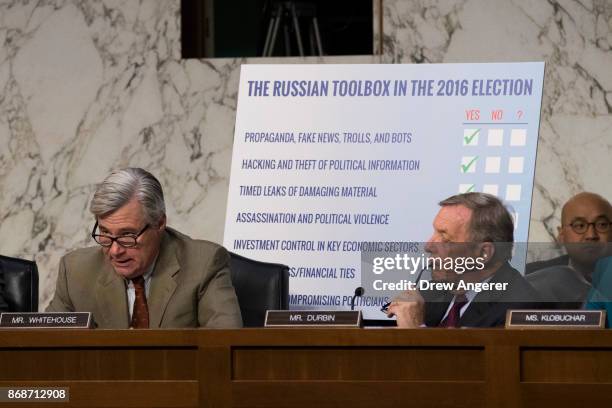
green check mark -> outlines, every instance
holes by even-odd
[[[466,145],[469,145],[477,134],[479,133],[481,129],[477,129],[473,134],[468,136],[464,136],[464,140]]]
[[[461,168],[462,172],[464,173],[468,172],[468,171],[477,160],[478,159],[478,155],[471,160],[471,161],[464,165],[462,163]]]
[[[475,184],[472,184],[465,192],[465,193],[469,193],[474,191],[475,187]]]

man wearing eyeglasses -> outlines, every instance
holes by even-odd
[[[612,218],[612,206],[606,199],[597,194],[587,192],[583,192],[576,195],[566,202],[562,209],[561,224],[558,228],[558,234],[557,241],[564,246],[567,254],[550,260],[530,263],[526,267],[526,275],[542,269],[555,266],[568,266],[574,270],[587,281],[590,282],[592,272],[598,259],[611,254],[610,249],[612,238],[611,222]]]
[[[161,185],[153,175],[140,168],[127,168],[113,172],[98,186],[90,203],[90,210],[96,219],[91,236],[99,246],[72,251],[61,259],[55,295],[46,311],[53,312],[76,311],[92,312],[98,328],[159,328],[202,327],[233,328],[242,326],[241,316],[229,271],[229,255],[223,247],[208,241],[194,240],[166,226],[165,205]]]

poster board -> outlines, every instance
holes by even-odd
[[[432,232],[432,221],[439,208],[438,201],[456,193],[479,191],[494,194],[507,204],[515,221],[515,242],[527,242],[544,72],[544,62],[525,63],[370,65],[242,65],[225,227],[224,244],[229,250],[257,260],[282,263],[290,266],[290,309],[348,309],[354,289],[360,285],[361,249],[364,242],[406,243],[427,241]],[[366,318],[381,319],[380,305],[386,300],[367,292],[357,303]],[[520,267],[526,255],[524,246],[514,255],[513,262]]]

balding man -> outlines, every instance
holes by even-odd
[[[526,274],[530,274],[538,270],[555,266],[568,266],[577,272],[587,281],[591,282],[591,275],[597,260],[609,254],[609,250],[612,239],[611,223],[612,217],[612,205],[600,195],[588,192],[582,192],[569,199],[562,207],[561,224],[558,228],[558,242],[563,245],[568,254],[549,260],[530,263],[526,267]]]

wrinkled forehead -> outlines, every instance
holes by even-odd
[[[98,221],[99,227],[110,231],[115,230],[119,231],[139,229],[144,225],[144,214],[142,210],[142,206],[135,200],[131,200],[123,206],[113,212],[102,217],[98,217]]]

